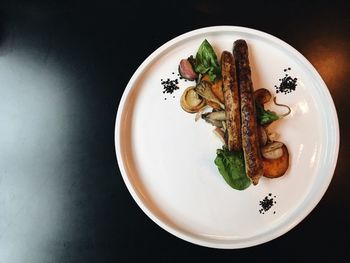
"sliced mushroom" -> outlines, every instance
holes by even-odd
[[[264,127],[260,126],[259,127],[258,131],[260,140],[260,146],[265,146],[268,140],[267,132],[266,131]]]
[[[224,96],[222,88],[222,78],[217,78],[214,83],[212,83],[208,74],[205,74],[202,79],[202,81],[206,81],[212,84],[211,87],[212,91],[217,98],[218,98],[221,103],[224,103]]]
[[[262,105],[270,101],[272,97],[270,91],[266,89],[262,88],[254,91],[254,95],[255,101],[261,105]]]
[[[226,120],[226,115],[225,111],[215,111],[211,112],[202,114],[202,118],[204,119],[209,118],[213,120],[224,121]]]
[[[221,109],[225,109],[225,108],[224,104],[220,102],[220,100],[216,97],[211,88],[211,83],[208,82],[203,80],[195,87],[195,91],[202,97],[206,99],[207,101],[215,103],[219,105]]]
[[[267,159],[276,159],[280,158],[283,154],[282,147],[284,144],[280,142],[275,141],[275,142],[270,143],[261,148],[261,152],[263,157]]]
[[[183,93],[181,97],[180,103],[182,108],[187,112],[192,113],[198,112],[199,110],[205,106],[205,100],[200,96],[198,94],[195,90],[195,87],[188,87]]]
[[[227,129],[226,122],[227,121],[222,121],[223,128],[222,128],[225,133]]]
[[[269,132],[268,130],[267,134],[268,142],[272,142],[278,140],[279,138],[279,134],[276,132]]]

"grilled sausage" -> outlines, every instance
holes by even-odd
[[[238,40],[234,42],[233,52],[236,62],[237,75],[238,79],[240,94],[241,122],[242,142],[242,146],[244,154],[246,174],[251,180],[254,185],[258,184],[259,180],[263,174],[263,164],[260,151],[256,113],[253,92],[253,86],[251,78],[251,72],[248,55],[248,46],[244,40]]]
[[[226,115],[227,137],[227,141],[228,149],[238,151],[242,149],[241,134],[240,107],[239,100],[239,92],[237,80],[236,75],[236,68],[234,59],[231,53],[227,51],[223,51],[221,58],[221,72],[223,81],[222,86],[224,96],[225,110]]]

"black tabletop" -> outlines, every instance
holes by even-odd
[[[273,1],[138,1],[25,1],[15,0],[0,4],[0,223],[0,262],[137,262],[142,260],[183,262],[260,260],[281,262],[341,260],[347,253],[349,226],[349,197],[347,187],[350,182],[346,169],[350,153],[349,122],[350,103],[346,102],[350,94],[350,40],[349,1],[330,1],[324,4],[317,1],[286,1],[277,3]],[[186,242],[166,232],[145,215],[132,198],[123,182],[116,160],[114,144],[114,127],[118,104],[128,81],[141,62],[161,45],[174,37],[191,30],[213,25],[233,25],[249,27],[267,32],[289,43],[310,60],[324,79],[333,97],[338,112],[341,136],[340,152],[334,177],[324,197],[308,217],[286,234],[270,242],[250,248],[234,250],[210,249]]]

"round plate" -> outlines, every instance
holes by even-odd
[[[260,244],[276,238],[291,229],[310,213],[323,196],[332,178],[337,159],[339,143],[339,130],[337,116],[333,101],[324,82],[310,63],[296,50],[284,42],[268,34],[259,31],[241,27],[220,26],[200,29],[182,35],[166,43],[147,58],[137,70],[127,85],[118,108],[115,131],[115,144],[119,167],[126,185],[132,196],[143,211],[157,224],[174,235],[190,242],[205,246],[219,248],[240,248]],[[288,147],[290,155],[290,167],[284,176],[274,179],[262,178],[257,186],[251,186],[243,191],[236,190],[227,185],[214,163],[217,149],[223,147],[220,141],[213,133],[213,127],[201,120],[195,122],[194,115],[184,112],[180,106],[180,97],[184,89],[195,83],[179,80],[180,89],[171,94],[164,94],[161,79],[178,79],[177,70],[180,59],[195,55],[204,38],[209,41],[219,57],[223,50],[232,51],[233,42],[238,39],[246,39],[249,48],[253,82],[255,89],[265,87],[277,96],[277,101],[290,106],[293,112],[287,117],[273,124],[271,128]],[[287,74],[298,79],[296,90],[287,94],[275,93],[275,86]],[[260,202],[267,196],[277,202],[267,211],[261,212]],[[268,108],[283,113],[281,109],[268,104]]]

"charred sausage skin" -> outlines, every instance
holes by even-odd
[[[240,94],[241,125],[242,143],[242,147],[244,154],[246,174],[252,181],[254,185],[258,184],[259,180],[263,174],[263,163],[260,151],[258,132],[258,128],[254,98],[253,93],[253,85],[251,77],[251,72],[248,55],[248,48],[247,43],[243,40],[238,40],[234,42],[233,55],[235,57],[237,74],[239,86]]]
[[[236,70],[235,61],[232,54],[227,51],[223,51],[221,58],[222,89],[224,96],[225,109],[226,115],[227,137],[227,146],[230,151],[238,151],[242,149],[241,134],[240,106],[239,99],[239,91],[236,74]]]

